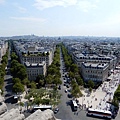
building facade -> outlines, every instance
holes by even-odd
[[[6,41],[2,41],[1,39],[0,44],[0,62],[1,64],[2,56],[4,56],[5,55],[8,48],[8,42]]]
[[[109,67],[108,63],[100,63],[102,64],[98,63],[99,64],[95,63],[91,63],[85,62],[87,63],[83,62],[81,65],[81,70],[82,76],[84,80],[84,81],[88,81],[91,80],[95,82],[101,82],[107,80],[108,76],[109,76],[108,71],[109,71]]]
[[[46,73],[46,62],[44,61],[41,63],[33,63],[25,62],[24,64],[26,68],[29,81],[30,80],[36,80],[36,77],[39,75],[44,75],[45,77]]]
[[[111,74],[111,70],[114,69],[115,69],[117,62],[117,58],[114,56],[107,56],[103,55],[91,54],[83,54],[81,53],[77,54],[79,53],[75,54],[73,53],[72,57],[75,63],[76,64],[77,64],[81,72],[82,68],[83,67],[81,67],[83,62],[88,62],[89,63],[90,62],[94,64],[94,63],[99,64],[103,64],[101,63],[105,64],[103,63],[108,63],[108,74],[110,75]]]

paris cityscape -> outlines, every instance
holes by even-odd
[[[120,120],[120,109],[119,111],[120,103],[120,36],[119,32],[120,26],[120,14],[119,0],[114,1],[110,0],[42,0],[16,1],[0,0],[0,13],[1,17],[0,24],[1,28],[0,29],[0,120],[102,120]]]

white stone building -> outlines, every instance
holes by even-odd
[[[81,73],[84,80],[87,81],[91,80],[95,82],[101,82],[107,80],[108,76],[109,67],[108,69],[109,66],[108,63],[100,63],[102,64],[98,63],[91,63],[85,62],[87,63],[83,62],[81,65]]]
[[[2,55],[3,57],[5,55],[8,48],[8,42],[4,41],[0,41],[0,63],[2,59]]]
[[[90,63],[88,62],[94,63],[101,64],[104,63],[102,64],[107,63],[108,63],[108,74],[110,75],[111,74],[111,70],[114,69],[115,69],[117,61],[117,58],[114,56],[107,56],[103,55],[91,54],[85,54],[79,53],[75,54],[73,53],[72,57],[74,61],[78,66],[81,72],[82,69],[81,66],[83,62],[87,62]]]
[[[38,75],[44,75],[45,77],[46,73],[46,64],[44,60],[42,63],[33,63],[25,62],[24,64],[26,68],[29,81],[30,80],[35,80]]]

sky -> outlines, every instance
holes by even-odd
[[[0,36],[3,37],[21,35],[30,35],[32,34],[40,36],[101,36],[116,37],[120,37],[120,0],[0,0]]]

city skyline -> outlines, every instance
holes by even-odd
[[[120,33],[117,31],[120,31],[120,6],[119,8],[120,1],[118,0],[112,1],[114,0],[25,0],[16,1],[14,0],[0,0],[0,13],[1,17],[0,22],[0,36],[10,36],[21,35],[34,34],[40,36],[99,36],[116,37],[120,37]]]

